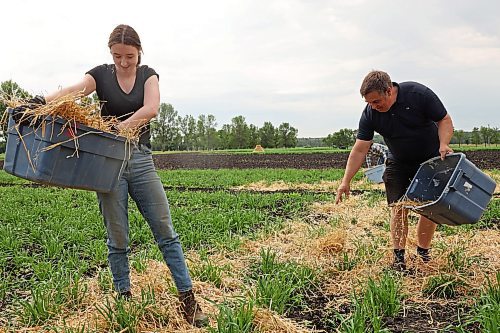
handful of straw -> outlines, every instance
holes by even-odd
[[[47,116],[54,118],[61,118],[67,121],[67,127],[74,127],[78,123],[100,131],[105,132],[124,137],[129,141],[134,141],[139,137],[141,128],[132,128],[118,129],[119,121],[117,117],[102,117],[100,114],[100,107],[99,103],[89,98],[85,98],[81,93],[73,93],[58,98],[51,101],[46,104],[33,109],[26,108],[23,118],[32,119],[30,124],[44,124]],[[26,101],[15,100],[5,101],[8,106],[15,107],[21,105],[26,104]]]

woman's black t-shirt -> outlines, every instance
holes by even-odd
[[[357,139],[368,141],[372,140],[375,132],[381,134],[389,149],[388,158],[409,164],[418,164],[439,155],[439,140],[437,122],[443,119],[447,113],[446,109],[435,93],[424,85],[414,82],[404,82],[399,84],[393,83],[398,89],[397,101],[387,112],[378,112],[367,105],[360,118]]]
[[[116,75],[115,66],[111,64],[103,64],[88,71],[86,74],[90,74],[94,79],[96,83],[96,92],[101,102],[101,117],[112,116],[118,117],[121,120],[125,120],[144,105],[144,85],[147,79],[154,75],[159,77],[155,70],[145,65],[141,65],[137,69],[136,77],[134,85],[132,89],[128,94],[123,91],[119,85]],[[149,144],[150,140],[150,126],[149,122],[141,131],[139,142],[143,144]]]

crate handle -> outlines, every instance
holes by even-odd
[[[415,179],[411,184],[410,188],[408,189],[408,193],[412,193],[416,191],[415,190],[418,185],[418,179]]]
[[[458,184],[461,178],[464,173],[463,169],[459,169],[456,175],[454,180],[453,181],[452,185],[449,186],[450,188],[456,191],[459,189],[457,188],[459,184]]]

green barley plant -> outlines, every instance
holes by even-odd
[[[467,227],[473,230],[476,229],[484,229],[489,228],[498,230],[500,227],[498,221],[499,214],[500,210],[500,200],[492,200],[488,205],[481,218],[478,223],[470,225]]]
[[[364,198],[368,207],[373,207],[379,203],[379,202],[384,200],[384,194],[383,192],[375,191],[368,191],[363,194],[363,198]]]
[[[6,273],[2,272],[0,278],[0,302],[1,302],[6,298],[7,294],[7,292],[11,290],[12,286],[11,285],[11,280],[12,278]]]
[[[258,305],[267,307],[275,311],[280,314],[284,314],[289,310],[293,308],[302,307],[304,294],[310,289],[314,287],[317,277],[315,272],[311,269],[293,262],[288,262],[280,263],[277,259],[276,253],[269,249],[261,249],[261,260],[260,265],[256,267],[253,277],[256,278],[256,285],[255,298]]]
[[[385,242],[382,238],[378,237],[366,242],[366,239],[356,238],[355,243],[356,247],[354,256],[358,262],[365,262],[368,264],[375,264],[381,260],[384,254],[381,250],[383,247]]]
[[[448,226],[443,224],[439,224],[441,225],[438,225],[437,230],[438,231],[442,234],[448,236],[456,235],[457,234],[464,231],[463,230],[466,228],[457,228],[452,226]]]
[[[277,260],[277,254],[269,248],[261,248],[260,253],[261,261],[258,268],[257,266],[256,269],[258,269],[258,273],[260,273],[264,275],[272,274],[275,270],[279,269],[279,264]]]
[[[321,225],[321,226],[309,229],[307,236],[310,239],[314,239],[322,237],[326,235],[327,231],[325,227],[326,226]]]
[[[19,301],[22,310],[20,314],[20,321],[27,326],[32,326],[41,324],[53,317],[60,312],[61,305],[60,296],[57,291],[51,291],[49,287],[39,286],[41,287],[35,287],[31,291],[31,299]]]
[[[496,284],[491,282],[489,278],[487,280],[487,285],[481,294],[479,299],[473,307],[473,312],[459,319],[459,323],[457,324],[449,325],[445,330],[446,332],[467,333],[471,331],[470,327],[475,327],[475,331],[480,330],[480,332],[489,333],[500,333],[500,272],[497,272],[496,277]]]
[[[395,317],[401,308],[401,303],[403,296],[401,293],[401,285],[399,280],[392,274],[388,272],[384,272],[378,281],[369,278],[366,290],[363,299],[364,306],[375,314],[381,316]]]
[[[32,288],[30,298],[19,300],[21,310],[21,321],[28,325],[37,325],[45,322],[60,313],[63,308],[75,309],[81,305],[87,294],[87,285],[83,283],[81,276],[77,273],[68,273],[63,271],[55,274],[53,280],[46,284],[41,284]]]
[[[255,332],[255,328],[253,323],[254,317],[254,304],[252,300],[239,300],[236,304],[232,305],[225,302],[219,305],[219,313],[216,318],[217,324],[216,328],[209,327],[207,332],[214,333],[248,333]]]
[[[454,298],[457,294],[457,289],[460,287],[466,286],[466,284],[460,276],[453,274],[442,273],[439,275],[429,277],[422,288],[422,292],[425,296],[441,298],[447,299]]]
[[[205,256],[202,260],[201,266],[200,264],[192,268],[190,271],[193,277],[201,281],[209,282],[220,288],[222,285],[222,281],[223,273],[228,271],[231,267],[228,265],[218,266]]]
[[[105,321],[110,330],[115,331],[137,333],[137,326],[142,318],[147,314],[147,308],[155,303],[155,299],[154,290],[152,289],[141,291],[141,300],[137,301],[133,299],[129,299],[113,297],[111,302],[110,298],[106,298],[106,302],[102,305],[96,305],[96,309]]]
[[[145,251],[147,250],[143,250],[133,254],[130,259],[130,263],[131,267],[137,271],[138,273],[142,273],[146,271],[147,267],[148,253]]]
[[[98,270],[97,276],[97,280],[99,288],[103,291],[105,292],[109,292],[113,290],[113,286],[112,275],[108,267],[102,269]]]
[[[500,333],[500,272],[496,272],[496,284],[493,284],[488,278],[488,285],[485,290],[482,294],[476,308],[476,313],[474,317],[479,324],[481,328],[481,332],[490,333]]]
[[[466,253],[465,249],[468,247],[463,244],[454,248],[453,248],[446,258],[447,258],[447,270],[450,272],[457,272],[462,273],[466,271],[474,264],[480,263],[480,257],[476,256],[470,256]]]
[[[388,272],[384,272],[380,277],[378,281],[370,278],[361,294],[354,292],[352,297],[353,309],[352,313],[348,316],[344,316],[338,313],[335,316],[335,320],[340,321],[339,328],[340,332],[353,333],[376,332],[388,332],[388,330],[383,328],[382,318],[387,317],[394,317],[399,313],[404,295],[401,294],[401,282],[392,274]]]
[[[64,288],[65,307],[75,309],[82,304],[86,296],[88,290],[88,286],[84,282],[80,275],[76,274],[78,275],[68,277],[67,284]]]
[[[335,268],[339,271],[350,271],[355,267],[358,262],[358,260],[355,256],[349,257],[349,254],[346,252],[342,252],[342,256],[339,260],[335,262]]]
[[[341,323],[338,326],[338,332],[347,333],[363,333],[370,332],[366,319],[364,315],[360,306],[356,306],[355,305],[354,312],[349,316],[344,316],[339,313],[335,314],[335,318],[334,322],[337,321]],[[359,303],[355,302],[356,305]]]
[[[94,240],[82,240],[81,243],[88,245],[84,247],[85,254],[86,252],[89,257],[89,261],[91,261],[92,265],[99,266],[107,266],[108,262],[107,261],[108,250],[104,239],[96,239]]]
[[[285,274],[276,274],[275,276],[267,275],[259,277],[257,282],[256,291],[256,301],[258,305],[263,306],[275,311],[279,314],[284,314],[291,306],[297,306],[301,299],[295,298],[297,287],[287,281]]]
[[[337,216],[333,216],[335,217],[331,217],[328,222],[331,227],[334,228],[339,227],[341,224],[341,219]]]

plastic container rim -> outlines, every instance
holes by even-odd
[[[129,139],[125,137],[107,132],[88,126],[76,121],[68,120],[59,116],[54,117],[49,115],[44,117],[44,121],[53,123],[56,122],[61,125],[65,125],[70,121],[72,126],[66,126],[69,128],[74,129],[74,125],[76,124],[76,129],[81,130],[87,132],[91,132],[99,135],[103,135],[109,138],[116,139],[125,142]],[[14,110],[8,106],[7,111],[11,117]],[[28,125],[24,125],[27,127],[32,127]],[[75,138],[78,138],[78,135],[75,135]],[[37,128],[33,128],[34,132]],[[59,137],[59,133],[55,135]],[[9,129],[8,127],[7,132],[8,134]],[[14,126],[18,125],[17,122]]]

